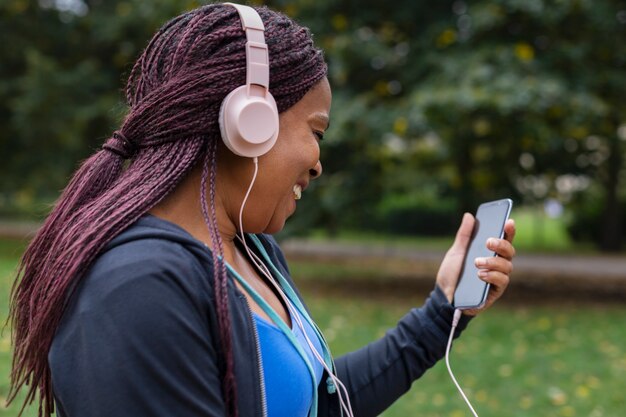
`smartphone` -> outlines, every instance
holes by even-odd
[[[487,239],[492,237],[503,238],[505,222],[509,217],[512,206],[512,199],[504,199],[485,203],[478,207],[475,218],[476,219],[472,236],[454,296],[453,304],[456,309],[468,309],[479,308],[485,303],[489,289],[489,284],[481,280],[478,276],[478,269],[475,265],[475,258],[497,256],[494,252],[490,251],[486,246]]]

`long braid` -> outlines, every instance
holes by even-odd
[[[211,143],[205,155],[203,168],[201,176],[201,187],[200,191],[201,199],[201,208],[204,220],[210,232],[212,247],[212,254],[214,269],[214,287],[216,303],[216,309],[218,317],[221,348],[225,357],[226,368],[222,382],[222,388],[225,396],[228,415],[234,417],[238,416],[238,411],[236,405],[236,389],[234,377],[234,360],[232,352],[232,344],[230,318],[228,311],[227,273],[225,263],[223,259],[223,242],[219,233],[215,207],[217,167],[217,143]],[[206,192],[207,188],[207,181],[209,181],[209,203],[207,204]]]
[[[8,402],[12,401],[24,385],[29,385],[24,406],[39,398],[39,416],[49,417],[54,408],[48,352],[69,297],[108,242],[128,227],[169,194],[198,163],[203,163],[201,197],[203,217],[211,236],[216,302],[222,356],[226,365],[223,371],[223,394],[229,416],[238,416],[228,299],[226,266],[222,259],[223,247],[217,224],[216,210],[217,144],[220,139],[218,121],[220,102],[233,89],[245,83],[245,35],[236,11],[230,6],[208,5],[174,18],[163,26],[149,43],[131,70],[125,92],[130,109],[122,125],[103,148],[83,162],[72,178],[50,214],[22,257],[11,296],[10,318],[13,326],[14,353]],[[326,75],[326,67],[321,52],[314,47],[310,33],[283,15],[259,7],[259,13],[266,26],[266,35],[270,56],[270,88],[281,113],[301,99],[308,90]],[[129,146],[130,164],[125,164],[121,144]],[[206,197],[207,184],[209,192],[208,206]]]

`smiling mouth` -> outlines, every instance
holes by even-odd
[[[300,200],[301,198],[302,191],[302,187],[298,184],[295,184],[293,188],[293,195],[295,200]]]

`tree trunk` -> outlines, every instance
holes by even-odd
[[[620,140],[619,138],[615,137],[610,142],[610,155],[607,161],[607,176],[604,184],[606,198],[603,213],[603,220],[600,241],[600,248],[604,251],[619,251],[623,243],[623,227],[622,223],[624,218],[623,209],[619,197],[619,175],[622,168],[624,157]]]
[[[453,156],[459,180],[459,186],[457,196],[458,206],[461,212],[469,212],[474,214],[476,210],[474,206],[474,199],[475,199],[473,186],[470,180],[470,175],[474,167],[471,154],[471,138],[459,130],[457,130],[457,136],[453,142],[456,149],[453,150]]]

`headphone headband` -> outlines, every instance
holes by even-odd
[[[263,87],[265,93],[269,88],[269,54],[264,35],[264,25],[256,10],[249,6],[231,3],[223,3],[232,6],[238,11],[242,25],[243,30],[245,31],[247,40],[246,47],[246,83],[249,91],[252,84],[258,85]]]

